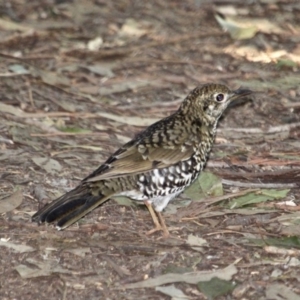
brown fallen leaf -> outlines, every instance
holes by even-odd
[[[148,126],[154,123],[160,119],[157,118],[147,118],[134,116],[132,117],[127,116],[115,115],[110,113],[102,112],[101,112],[96,113],[100,116],[116,121],[120,123],[123,123],[134,126]]]
[[[51,174],[55,174],[56,172],[60,172],[62,169],[62,167],[58,161],[51,158],[43,157],[33,157],[32,160],[36,165],[43,169],[47,172]]]
[[[269,284],[266,289],[266,299],[271,299],[278,300],[282,299],[289,300],[295,300],[300,299],[300,296],[294,292],[293,292],[291,288],[283,284],[273,283],[275,284]]]
[[[172,297],[172,300],[179,300],[190,299],[192,298],[188,296],[183,293],[182,290],[179,289],[173,285],[167,285],[169,286],[160,287],[156,287],[155,290],[160,292],[168,296]]]
[[[22,190],[20,190],[20,189],[16,191],[9,196],[5,198],[0,200],[0,213],[3,213],[11,211],[19,206],[22,202],[23,197]]]
[[[180,274],[174,273],[170,273],[158,276],[158,277],[135,283],[124,285],[121,287],[116,288],[119,289],[124,289],[147,288],[154,287],[170,283],[179,282],[184,282],[192,284],[197,284],[198,282],[211,280],[214,277],[225,280],[231,280],[232,276],[237,273],[237,269],[233,263],[225,268],[216,270],[204,271],[192,272]]]
[[[71,274],[75,273],[71,271],[63,268],[55,261],[49,261],[39,262],[33,259],[29,258],[25,261],[30,265],[34,265],[37,267],[28,266],[24,264],[21,264],[15,267],[15,268],[22,278],[31,278],[43,276],[48,276],[52,274],[53,273],[60,273]]]
[[[197,251],[203,251],[203,246],[208,246],[208,244],[206,240],[202,238],[192,234],[190,234],[188,235],[187,244],[188,244],[192,247],[191,248]]]
[[[11,249],[15,252],[19,253],[23,253],[35,251],[35,249],[30,246],[25,245],[21,244],[17,244],[9,242],[7,242],[0,240],[0,247],[5,247]]]

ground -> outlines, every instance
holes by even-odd
[[[5,0],[0,3],[0,199],[0,299],[254,299],[300,299],[299,277],[300,231],[299,227],[300,209],[299,191],[300,159],[299,153],[300,119],[300,80],[299,71],[300,3],[291,0],[251,1],[137,1]],[[175,111],[188,92],[196,86],[208,82],[224,83],[233,89],[241,86],[256,91],[250,99],[228,109],[220,122],[216,141],[205,172],[192,188],[170,204],[163,214],[172,236],[165,240],[159,232],[149,236],[145,234],[153,225],[148,210],[125,199],[112,199],[64,231],[57,231],[54,226],[31,223],[31,217],[38,208],[75,186],[111,153],[145,127]]]

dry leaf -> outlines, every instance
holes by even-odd
[[[35,249],[30,246],[25,245],[21,244],[17,244],[9,242],[5,242],[1,240],[0,241],[0,247],[5,247],[11,249],[15,252],[19,253],[23,253],[35,251],[37,249]]]
[[[66,251],[74,254],[81,257],[85,257],[85,256],[87,253],[91,253],[91,249],[88,247],[84,247],[82,248],[66,249]]]
[[[192,234],[190,234],[189,236],[188,234],[187,244],[189,244],[192,248],[193,249],[197,251],[202,251],[202,246],[208,246],[208,244],[206,240],[200,237],[196,236]]]
[[[215,17],[220,26],[226,31],[229,32],[230,36],[234,39],[239,40],[245,39],[249,39],[255,36],[255,35],[258,30],[259,29],[255,26],[250,25],[246,26],[244,24],[238,23],[228,18],[223,18],[219,15],[215,15]]]
[[[300,296],[291,290],[292,289],[288,287],[283,284],[278,283],[274,283],[267,286],[265,294],[266,295],[266,299],[279,300],[299,300],[300,298]]]
[[[91,51],[98,51],[103,44],[103,39],[100,37],[98,37],[94,39],[89,41],[87,44],[87,49]]]
[[[115,65],[112,63],[107,63],[105,64],[95,64],[91,66],[80,66],[81,68],[86,69],[95,74],[109,78],[111,78],[115,76],[115,75],[112,70],[112,67]]]
[[[43,157],[33,157],[32,159],[34,163],[46,171],[51,174],[55,174],[56,172],[60,172],[62,169],[62,167],[59,162],[51,158]]]
[[[151,125],[159,120],[159,118],[153,118],[135,117],[131,117],[118,115],[114,115],[109,113],[101,112],[96,113],[101,116],[118,122],[123,123],[130,125],[137,126],[147,126]]]
[[[179,300],[190,299],[190,297],[184,294],[181,290],[177,288],[173,285],[169,285],[169,286],[160,287],[156,287],[155,290],[160,292],[168,296],[172,297],[172,300]]]
[[[2,103],[0,103],[0,111],[3,113],[8,113],[18,117],[22,117],[24,113],[22,110],[17,107],[11,106],[13,105],[9,105]]]
[[[231,280],[233,275],[237,274],[237,268],[232,264],[225,268],[211,271],[202,271],[186,273],[181,274],[171,273],[166,274],[153,278],[139,282],[125,285],[117,289],[126,289],[145,288],[154,287],[170,283],[180,282],[184,282],[192,284],[197,284],[198,282],[211,280],[214,277],[225,280]]]
[[[32,31],[33,29],[33,28],[22,25],[23,24],[13,22],[8,20],[3,20],[5,19],[0,18],[0,28],[3,30],[10,30],[27,31]]]
[[[59,266],[57,261],[49,261],[39,262],[33,259],[28,258],[26,261],[30,264],[36,265],[38,267],[30,267],[26,265],[22,264],[19,265],[15,267],[15,268],[22,278],[26,279],[29,278],[39,277],[44,276],[48,276],[54,273],[74,274],[73,273],[75,272],[70,271]]]
[[[127,18],[121,29],[119,33],[121,34],[119,35],[132,36],[139,37],[145,34],[147,31],[143,29],[141,29],[141,24],[136,21],[136,20],[129,18],[128,20]]]
[[[0,213],[3,213],[8,212],[18,207],[22,202],[23,197],[22,190],[18,190],[9,196],[5,198],[0,200]]]
[[[149,81],[144,80],[144,81],[133,80],[130,80],[126,81],[120,82],[113,84],[109,85],[100,87],[99,90],[99,94],[102,96],[110,95],[115,93],[119,93],[126,92],[132,90],[134,90],[141,87],[147,86],[151,84],[151,82]]]

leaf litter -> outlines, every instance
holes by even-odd
[[[40,157],[36,156],[37,157],[33,157],[32,159],[35,164],[43,169],[50,174],[55,174],[61,171],[62,170],[62,166],[61,165],[58,161],[51,158],[44,157]]]
[[[237,269],[233,264],[219,270],[193,272],[180,274],[172,273],[161,275],[155,278],[147,279],[147,280],[131,284],[128,284],[122,287],[128,289],[147,288],[159,286],[170,283],[180,282],[184,282],[192,284],[196,284],[202,281],[208,281],[215,277],[225,280],[230,280],[237,271]]]
[[[35,251],[37,250],[32,247],[27,245],[20,244],[16,244],[8,241],[3,241],[3,239],[1,239],[0,242],[0,247],[5,247],[11,249],[15,252],[21,253],[25,253]]]
[[[9,196],[4,198],[0,199],[0,213],[5,213],[11,211],[16,208],[20,206],[23,200],[23,194],[21,189],[19,187],[16,191]]]

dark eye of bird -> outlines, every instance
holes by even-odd
[[[216,100],[219,102],[223,101],[224,99],[224,94],[219,94],[216,96]]]

